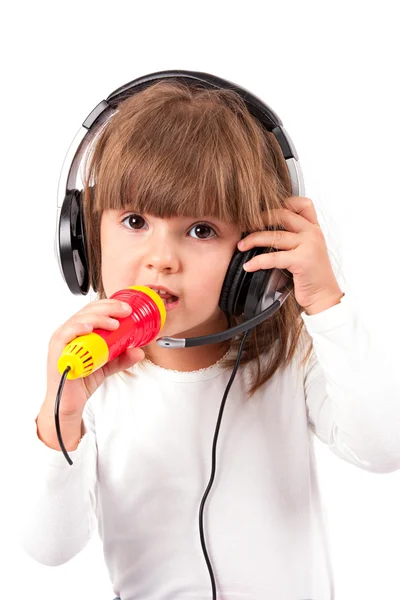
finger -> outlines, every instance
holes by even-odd
[[[266,226],[282,226],[285,230],[297,233],[309,230],[316,226],[320,227],[314,205],[310,199],[301,197],[290,197],[285,201],[285,205],[281,208],[268,211],[263,211],[262,218]]]
[[[129,304],[119,300],[111,300],[108,299],[104,300],[99,300],[92,302],[88,304],[82,309],[76,313],[76,315],[89,313],[94,312],[101,314],[106,314],[116,316],[127,316],[132,312],[132,308]]]
[[[114,330],[118,328],[120,323],[119,320],[122,317],[117,318],[106,314],[89,313],[85,314],[79,314],[73,317],[73,322],[86,323],[92,326],[92,329],[99,329]]]
[[[304,197],[295,196],[291,196],[285,200],[285,206],[291,211],[303,217],[307,220],[315,225],[319,224],[316,210],[313,202],[310,198]]]
[[[316,225],[312,223],[303,216],[292,211],[286,208],[282,208],[280,209],[274,209],[273,212],[274,213],[273,218],[275,220],[275,224],[272,226],[282,226],[284,230],[294,233],[299,233],[303,231],[308,231]],[[269,226],[271,225],[271,221],[270,217],[263,217],[263,221]]]
[[[271,252],[259,255],[258,255],[243,265],[244,270],[251,272],[263,269],[271,269],[275,268],[282,269],[286,269],[293,272],[293,258],[294,254],[290,251],[285,251],[281,252]]]
[[[90,334],[94,329],[99,328],[112,331],[118,329],[119,325],[119,321],[106,315],[90,314],[85,315],[79,315],[74,317],[68,321],[53,334],[50,341],[51,346],[58,348],[61,350],[68,344],[77,337]]]
[[[298,234],[284,231],[268,231],[264,230],[251,233],[237,244],[240,251],[245,251],[255,246],[262,247],[269,247],[284,250],[291,250],[297,247],[300,242]]]

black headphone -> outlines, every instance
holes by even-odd
[[[269,106],[245,89],[233,83],[210,74],[183,70],[168,70],[142,76],[118,88],[92,110],[74,139],[65,159],[59,182],[55,250],[62,276],[72,293],[86,295],[89,288],[88,258],[85,235],[85,227],[81,203],[82,191],[77,184],[79,167],[83,154],[101,126],[113,115],[122,101],[161,80],[176,79],[191,85],[233,90],[243,99],[249,111],[263,126],[266,130],[273,133],[282,151],[288,168],[293,196],[305,196],[304,181],[296,150],[279,117]],[[244,252],[235,249],[222,286],[218,307],[227,315],[244,316],[244,322],[221,333],[186,339],[163,337],[156,340],[160,346],[173,348],[194,346],[224,341],[254,327],[275,313],[293,290],[293,275],[285,269],[268,269],[248,273],[242,268],[243,264],[255,256],[273,251],[273,248],[257,247]]]

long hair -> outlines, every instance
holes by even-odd
[[[88,254],[90,283],[97,286],[99,300],[106,297],[101,278],[100,220],[103,211],[109,209],[119,210],[131,205],[134,197],[135,209],[142,214],[151,214],[159,218],[182,217],[200,218],[206,215],[230,223],[237,223],[243,232],[253,232],[266,228],[260,213],[282,207],[286,198],[292,195],[289,174],[282,152],[273,134],[266,131],[250,113],[241,97],[232,90],[208,89],[174,80],[158,82],[121,102],[115,114],[105,123],[93,142],[86,156],[83,199]],[[255,364],[248,391],[249,398],[282,367],[290,363],[304,335],[311,344],[303,360],[305,364],[312,351],[312,339],[306,331],[300,313],[304,310],[291,293],[277,313],[251,330],[245,343],[241,360],[242,366],[251,361]],[[228,327],[244,322],[243,317],[229,316]],[[243,337],[244,333],[232,339],[231,348],[238,350]],[[233,367],[236,359],[223,358],[222,366]]]

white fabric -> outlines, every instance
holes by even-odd
[[[334,600],[334,590],[324,513],[319,491],[313,443],[314,434],[338,456],[360,468],[384,474],[400,468],[400,405],[381,357],[373,347],[346,293],[340,303],[318,314],[301,316],[314,342],[314,352],[304,368],[300,364],[304,348],[286,370],[280,370],[247,401],[244,391],[251,366],[239,368],[227,399],[218,440],[216,477],[205,507],[204,522],[206,541],[220,600]],[[199,505],[210,478],[212,443],[219,409],[232,369],[223,370],[219,362],[209,368],[191,372],[168,371],[147,361],[144,369],[134,366],[135,379],[120,373],[107,379],[87,403],[84,416],[87,431],[75,452],[69,452],[74,464],[70,466],[61,452],[48,448],[38,439],[34,423],[29,466],[32,484],[26,491],[26,517],[21,527],[22,544],[29,555],[45,565],[61,565],[83,549],[98,525],[114,593],[125,600],[211,600],[211,584],[199,537]]]

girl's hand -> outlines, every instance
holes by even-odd
[[[47,370],[47,387],[45,403],[54,407],[61,376],[57,366],[58,360],[65,346],[75,338],[82,335],[86,335],[96,328],[101,328],[107,330],[117,330],[120,321],[111,317],[127,317],[132,311],[130,306],[116,299],[104,299],[91,302],[65,322],[60,328],[55,331],[50,340],[48,349]],[[66,379],[64,384],[59,411],[60,417],[73,418],[82,414],[85,404],[90,397],[103,382],[105,378],[118,371],[126,369],[144,358],[144,351],[139,348],[129,348],[116,358],[86,377],[72,380]],[[85,324],[90,324],[90,329],[85,328]],[[128,306],[129,310],[124,310],[124,306]]]
[[[344,294],[341,290],[332,269],[324,236],[319,225],[315,209],[311,199],[304,197],[294,196],[288,198],[285,202],[286,208],[263,212],[262,217],[266,226],[274,226],[278,223],[282,224],[285,230],[263,231],[251,233],[238,243],[238,249],[244,251],[256,246],[261,247],[271,247],[284,251],[258,255],[246,263],[245,270],[251,272],[261,269],[269,269],[276,268],[289,270],[293,274],[294,286],[294,293],[297,301],[306,311],[309,315],[318,313],[338,303]]]

